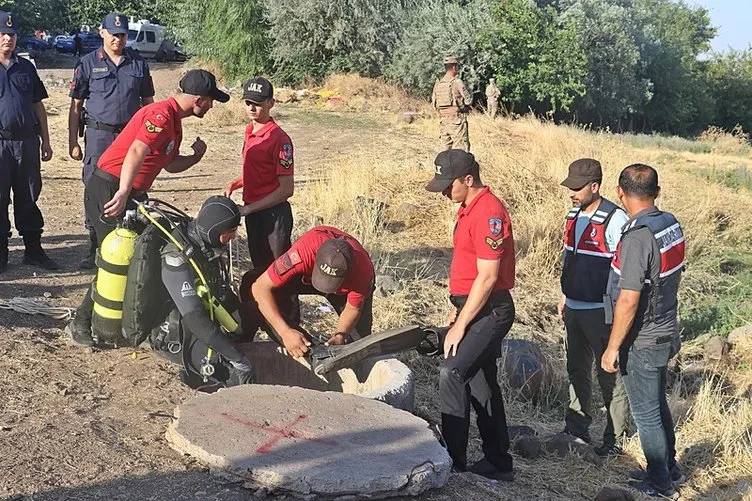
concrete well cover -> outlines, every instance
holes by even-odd
[[[208,467],[235,475],[250,486],[305,496],[311,494],[326,497],[353,495],[375,498],[402,495],[416,495],[430,488],[444,486],[450,473],[451,459],[422,419],[378,401],[336,392],[323,392],[295,387],[268,385],[243,385],[200,396],[177,406],[175,419],[166,432],[167,440],[175,450],[194,457]]]

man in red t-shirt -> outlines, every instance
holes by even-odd
[[[307,352],[311,343],[307,335],[300,331],[298,325],[292,325],[283,317],[284,303],[291,295],[306,294],[323,295],[340,315],[336,331],[328,340],[329,345],[344,344],[352,338],[357,339],[371,334],[372,322],[372,298],[375,274],[373,264],[367,252],[355,238],[336,228],[327,226],[317,226],[305,233],[256,280],[251,287],[252,297],[272,336],[285,347],[292,356],[301,357]]]
[[[173,173],[182,172],[200,161],[206,150],[206,144],[198,137],[192,146],[194,153],[185,157],[178,154],[182,137],[181,119],[191,116],[203,117],[206,112],[213,107],[213,101],[228,102],[229,95],[219,90],[214,76],[206,70],[190,70],[179,82],[181,93],[166,100],[153,103],[140,109],[100,157],[96,168],[86,184],[84,202],[88,220],[92,223],[99,247],[110,232],[115,229],[126,208],[135,209],[134,201],[147,199],[146,193],[157,176],[163,169]],[[92,289],[91,285],[77,310],[75,323],[70,324],[79,338],[91,337],[91,321],[93,308]]]
[[[143,200],[156,177],[163,169],[172,173],[182,172],[199,162],[206,151],[206,145],[199,137],[192,145],[193,155],[179,155],[182,138],[182,119],[191,116],[203,117],[206,112],[213,107],[213,101],[227,102],[230,96],[218,89],[214,75],[204,70],[190,70],[179,82],[181,93],[166,100],[153,103],[140,109],[100,157],[97,166],[85,187],[85,209],[89,220],[93,224],[97,239],[100,244],[106,235],[115,228],[118,220],[127,208],[133,208],[133,200]]]
[[[511,481],[513,477],[512,458],[508,452],[509,440],[501,390],[498,383],[496,361],[501,352],[501,342],[510,329],[514,319],[514,304],[509,291],[514,286],[515,256],[511,220],[502,202],[481,182],[478,164],[472,154],[458,148],[440,152],[435,161],[435,177],[426,187],[428,191],[441,193],[460,206],[454,231],[453,244],[454,250],[449,273],[450,299],[454,307],[449,317],[450,326],[443,343],[444,359],[440,372],[439,386],[442,418],[442,434],[456,470],[468,470],[488,478]],[[470,403],[475,408],[485,457],[468,468],[466,458]]]
[[[290,248],[293,223],[291,208],[288,200],[294,193],[294,171],[293,148],[291,139],[269,114],[275,103],[272,84],[264,77],[254,77],[244,83],[243,92],[247,115],[251,121],[246,129],[242,154],[242,176],[228,183],[224,193],[229,196],[238,188],[243,188],[243,206],[240,214],[245,217],[249,253],[254,268],[259,271],[264,270],[277,258]]]

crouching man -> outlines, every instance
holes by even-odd
[[[299,318],[285,318],[282,312],[290,311],[286,302],[300,294],[312,294],[324,296],[340,315],[336,331],[329,339],[327,344],[340,345],[371,334],[372,324],[372,299],[375,275],[373,264],[367,252],[355,238],[334,227],[318,226],[303,234],[286,253],[275,260],[264,273],[255,280],[251,287],[252,295],[250,321],[244,320],[244,332],[255,331],[254,327],[246,327],[254,319],[294,357],[303,357],[310,349],[312,339],[299,328]],[[244,280],[249,281],[255,279],[249,271]]]

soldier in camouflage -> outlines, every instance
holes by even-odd
[[[501,95],[500,89],[496,86],[495,79],[491,78],[486,88],[485,92],[487,99],[487,110],[488,114],[492,119],[495,118],[498,112],[498,106]]]
[[[458,76],[459,62],[455,56],[448,56],[444,58],[445,75],[435,83],[432,95],[432,104],[439,114],[440,120],[440,150],[461,149],[466,151],[470,150],[467,119],[467,113],[472,103],[472,97],[462,81]]]

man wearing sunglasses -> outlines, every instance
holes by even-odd
[[[68,140],[70,157],[75,160],[83,160],[82,179],[85,186],[91,176],[101,155],[110,145],[137,111],[143,106],[152,103],[155,91],[147,63],[137,52],[126,47],[128,28],[128,17],[119,13],[110,13],[103,20],[99,32],[103,42],[103,46],[81,58],[75,69],[70,89],[71,101],[68,120]],[[98,242],[92,225],[87,217],[85,225],[89,232],[90,244],[88,253],[80,263],[80,268],[89,269],[94,268],[94,258]],[[80,130],[84,135],[85,152],[83,152],[78,139]]]

